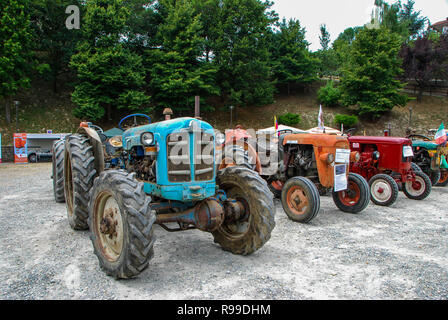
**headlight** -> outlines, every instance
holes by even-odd
[[[225,135],[221,133],[217,133],[219,134],[216,134],[216,143],[217,145],[221,145],[225,143]]]
[[[376,151],[372,153],[374,154],[372,155],[374,160],[379,160],[380,156],[380,152]]]
[[[154,142],[154,137],[153,133],[148,132],[141,134],[141,142],[144,146],[148,146],[153,144]]]
[[[328,153],[327,159],[327,163],[330,164],[334,162],[335,158],[334,154],[330,153],[329,155]]]

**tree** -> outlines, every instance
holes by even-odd
[[[33,60],[32,46],[33,40],[32,30],[30,26],[30,20],[28,8],[29,4],[28,0],[2,0],[0,3],[0,98],[6,98],[6,115],[10,116],[11,97],[15,95],[20,89],[28,87],[30,83],[30,73],[32,72]]]
[[[401,38],[383,27],[379,29],[369,29],[365,28],[360,31],[353,43],[348,58],[350,62],[345,68],[341,80],[341,84],[342,98],[345,105],[357,105],[357,114],[370,116],[372,118],[377,118],[397,105],[404,106],[408,100],[407,96],[399,94],[399,90],[404,87],[397,78],[403,71],[401,68],[401,61],[398,56],[401,46]]]
[[[169,107],[179,110],[191,110],[194,106],[194,95],[208,96],[220,93],[214,81],[217,70],[209,63],[201,60],[203,52],[203,40],[201,36],[201,26],[200,16],[194,12],[192,3],[186,0],[172,1],[163,0],[159,2],[167,14],[157,33],[159,48],[148,50],[148,70],[151,78],[150,87],[154,100],[159,107]]]
[[[430,86],[433,79],[444,80],[448,80],[448,35],[445,34],[440,36],[440,37],[437,41],[433,41],[429,35],[419,36],[414,43],[408,44],[404,44],[401,50],[400,55],[403,60],[403,68],[404,70],[403,79],[413,79],[416,81],[419,88],[418,101],[421,101],[423,96],[424,90]]]
[[[124,108],[135,111],[150,112],[148,105],[149,99],[145,92],[145,73],[142,62],[142,58],[125,46],[124,39],[127,30],[126,25],[130,14],[128,8],[123,5],[123,0],[90,0],[86,6],[86,11],[81,30],[83,39],[78,45],[76,54],[72,56],[70,65],[77,73],[78,82],[72,95],[72,101],[78,104],[78,108],[74,110],[74,114],[80,118],[95,120],[102,118],[107,110],[108,119],[111,119],[113,110]]]
[[[323,25],[320,25],[320,31],[321,33],[319,37],[321,46],[323,51],[325,51],[329,49],[330,39],[330,35],[325,24],[321,24]]]
[[[290,19],[288,22],[284,19],[279,25],[279,32],[275,33],[272,42],[272,56],[274,73],[278,83],[287,85],[289,95],[290,91],[290,84],[295,83],[307,84],[317,80],[318,59],[314,58],[310,53],[308,49],[309,44],[305,39],[305,29],[301,27],[299,20]]]
[[[421,11],[417,11],[414,9],[415,1],[411,0],[407,0],[407,4],[401,4],[401,0],[399,3],[401,8],[399,14],[400,20],[407,25],[408,32],[411,38],[415,39],[419,35],[425,30],[426,26],[429,22],[428,18],[421,16]]]
[[[271,25],[276,21],[276,15],[268,11],[272,4],[268,1],[256,0],[210,0],[206,9],[213,5],[214,9],[201,12],[201,19],[206,19],[208,28],[204,30],[204,37],[208,39],[207,44],[213,56],[208,58],[218,70],[216,81],[220,86],[221,95],[228,98],[228,102],[238,106],[267,104],[273,101],[274,86],[272,82],[272,72],[270,62],[270,57],[268,37]]]
[[[57,92],[58,77],[63,74],[69,72],[69,64],[71,57],[74,53],[81,34],[80,30],[67,28],[64,22],[67,17],[66,10],[67,6],[74,5],[83,10],[80,0],[32,0],[31,17],[32,25],[36,35],[39,40],[35,44],[34,49],[40,53],[38,58],[42,65],[47,65],[49,68],[43,75],[45,79],[52,81],[53,85],[53,91]]]

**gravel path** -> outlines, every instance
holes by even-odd
[[[210,234],[194,230],[171,234],[156,226],[155,255],[148,269],[136,279],[121,282],[107,277],[100,269],[87,232],[76,232],[70,229],[66,219],[65,204],[55,204],[50,176],[51,163],[20,165],[0,164],[0,299],[448,299],[448,233],[448,188],[436,188],[425,201],[410,201],[402,193],[393,208],[384,208],[372,205],[359,215],[346,214],[335,209],[331,197],[323,197],[319,214],[309,225],[301,225],[288,220],[277,200],[276,227],[269,242],[259,251],[248,257],[237,256],[223,251],[214,243]]]

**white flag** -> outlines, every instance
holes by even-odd
[[[324,121],[323,116],[322,107],[320,104],[320,107],[318,119],[318,128],[323,130],[324,132],[325,130]]]

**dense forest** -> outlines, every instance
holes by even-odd
[[[9,113],[15,94],[30,87],[30,78],[50,82],[55,92],[59,91],[60,81],[68,78],[73,87],[71,98],[77,107],[73,110],[75,117],[93,121],[110,118],[119,110],[155,113],[168,106],[179,114],[192,112],[195,95],[201,96],[201,105],[207,110],[214,110],[209,98],[219,99],[222,104],[251,108],[272,103],[275,93],[280,90],[289,94],[293,88],[305,88],[319,79],[330,80],[318,91],[319,101],[325,106],[345,106],[355,114],[375,119],[398,105],[403,107],[409,99],[401,90],[408,79],[416,80],[422,93],[432,79],[448,79],[448,36],[428,29],[430,21],[415,9],[413,1],[390,3],[375,0],[376,9],[364,26],[354,26],[345,30],[333,42],[325,24],[321,25],[320,50],[311,53],[306,37],[306,30],[297,19],[282,20],[272,8],[272,2],[258,0],[1,0],[0,5],[0,101]]]

